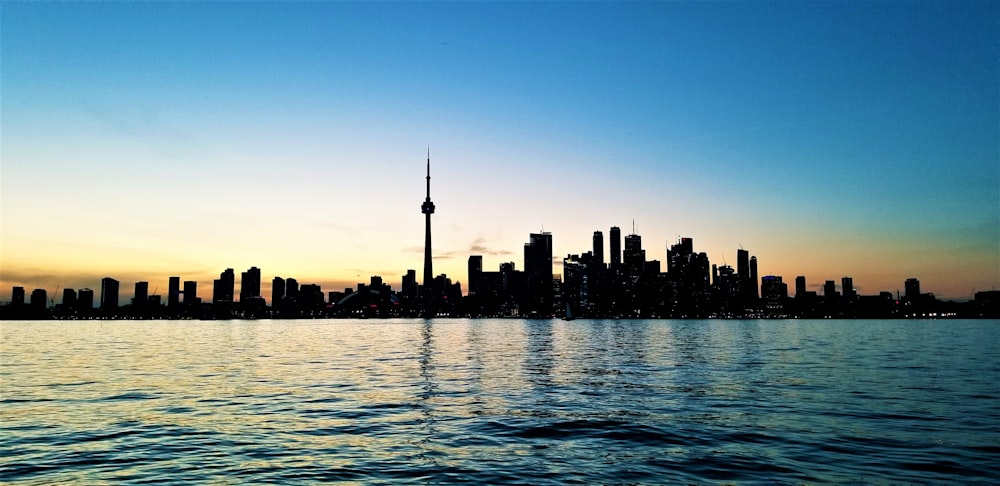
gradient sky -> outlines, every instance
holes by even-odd
[[[758,257],[761,275],[806,276],[812,289],[849,275],[862,294],[898,290],[910,276],[941,298],[969,299],[973,291],[1000,288],[1000,2],[638,2],[477,3],[0,2],[0,301],[9,300],[10,288],[98,288],[101,276],[116,277],[126,298],[138,279],[165,295],[168,275],[199,281],[199,297],[211,299],[211,281],[225,268],[261,267],[265,297],[275,274],[337,291],[380,274],[396,288],[407,268],[422,273],[424,172],[427,147],[431,150],[435,270],[465,283],[467,256],[482,253],[487,271],[508,260],[523,268],[523,246],[531,232],[552,231],[556,258],[589,250],[592,232],[618,225],[628,235],[634,221],[649,259],[665,260],[665,248],[683,235],[714,262],[734,264],[740,245]]]

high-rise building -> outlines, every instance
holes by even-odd
[[[70,288],[65,288],[67,289],[63,289],[62,304],[67,309],[75,308],[77,304],[77,294],[75,290]]]
[[[421,207],[422,214],[425,214],[425,242],[424,255],[423,286],[428,287],[432,284],[433,276],[432,247],[431,226],[431,216],[435,211],[435,206],[430,197],[430,183],[431,179],[430,172],[430,166],[429,149],[428,147],[427,160],[426,191],[426,197]]]
[[[45,289],[34,289],[30,295],[30,306],[34,309],[42,311],[46,310],[47,304],[47,293]]]
[[[771,313],[782,311],[784,302],[787,297],[787,284],[782,282],[782,277],[778,276],[764,276],[761,282],[761,297],[764,308]]]
[[[737,250],[737,264],[736,273],[739,279],[749,281],[750,277],[749,258],[749,252],[746,250],[741,248]]]
[[[827,280],[824,284],[824,297],[828,302],[834,300],[838,297],[836,290],[835,281],[831,280]]]
[[[25,291],[24,287],[18,286],[12,287],[12,294],[11,305],[17,306],[24,305],[25,301]]]
[[[254,266],[241,273],[241,279],[240,302],[246,302],[255,298],[260,297],[260,269]]]
[[[807,291],[806,280],[805,276],[797,276],[795,280],[795,290],[796,294],[795,294],[797,298],[802,298],[806,296]]]
[[[468,259],[468,295],[476,295],[479,289],[480,282],[482,275],[482,255],[471,255]]]
[[[271,295],[271,306],[274,307],[280,306],[284,299],[285,295],[286,283],[284,279],[276,275],[272,280]]]
[[[87,312],[91,311],[94,306],[94,293],[92,289],[87,288],[83,288],[78,291],[77,298],[77,308],[82,311]]]
[[[300,291],[298,281],[294,278],[286,278],[286,287],[285,296],[290,299],[298,299]]]
[[[603,233],[600,231],[594,231],[593,236],[593,250],[592,248],[593,256],[593,261],[599,266],[605,264],[604,255],[604,250]]]
[[[552,234],[547,232],[529,234],[529,242],[524,245],[524,263],[527,288],[526,290],[528,310],[544,314],[551,313],[553,268],[552,255]]]
[[[625,245],[623,257],[625,270],[631,275],[639,275],[643,273],[645,261],[645,253],[642,248],[640,235],[634,234],[630,234],[625,237]]]
[[[610,228],[609,239],[610,263],[611,269],[616,269],[620,268],[622,261],[621,238],[621,232],[619,227],[615,226]]]
[[[905,292],[905,296],[907,300],[912,301],[919,299],[921,293],[919,280],[916,278],[907,278],[904,284]]]
[[[550,280],[552,276],[552,235],[548,232],[532,233],[529,237],[529,242],[524,245],[524,261],[525,273],[529,275],[536,274]]]
[[[758,268],[756,256],[751,256],[749,261],[750,271],[750,287],[747,295],[749,299],[756,300],[759,296],[759,289]],[[786,292],[787,290],[787,284],[786,287]]]
[[[184,305],[188,306],[197,304],[199,300],[197,296],[197,281],[183,281],[183,301]]]
[[[112,278],[106,277],[101,280],[101,295],[100,308],[107,310],[113,310],[118,308],[119,304],[119,282]]]
[[[853,277],[842,277],[842,294],[845,299],[850,300],[855,298],[856,294],[855,290],[853,286]]]
[[[233,302],[233,299],[235,287],[235,274],[233,268],[228,268],[220,274],[220,278],[215,280],[213,283],[213,303],[217,304],[227,302]]]
[[[168,298],[167,303],[168,307],[175,307],[179,304],[180,284],[180,276],[170,276],[168,282]]]
[[[148,303],[148,282],[136,282],[134,289],[134,296],[132,300],[132,305],[135,307],[145,307]]]

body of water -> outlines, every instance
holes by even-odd
[[[883,321],[455,320],[159,321],[0,322],[0,483],[15,484],[154,482],[243,484],[453,482],[556,484],[703,482],[1000,481],[1000,321]]]

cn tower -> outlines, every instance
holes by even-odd
[[[425,216],[425,238],[424,263],[423,286],[429,287],[433,279],[432,249],[431,230],[431,216],[435,210],[435,206],[430,197],[430,165],[429,148],[428,146],[427,163],[426,190],[426,198],[421,207],[422,212]]]

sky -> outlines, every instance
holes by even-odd
[[[225,269],[261,268],[265,298],[275,275],[340,291],[379,274],[396,289],[408,268],[422,275],[424,179],[429,148],[432,168],[434,270],[465,284],[468,255],[483,254],[485,271],[510,260],[523,269],[523,246],[533,232],[552,232],[556,273],[563,256],[590,251],[592,232],[616,226],[641,235],[647,259],[665,261],[666,248],[684,235],[715,264],[734,264],[738,247],[758,257],[760,275],[805,276],[811,290],[848,275],[861,295],[898,291],[911,276],[940,298],[966,300],[976,291],[1000,288],[1000,9],[999,2],[298,2],[4,2],[0,3],[0,302],[9,300],[11,288],[99,288],[102,276],[117,278],[126,301],[136,281],[148,281],[152,292],[165,294],[169,275],[199,282],[199,297],[211,299],[211,282]]]

